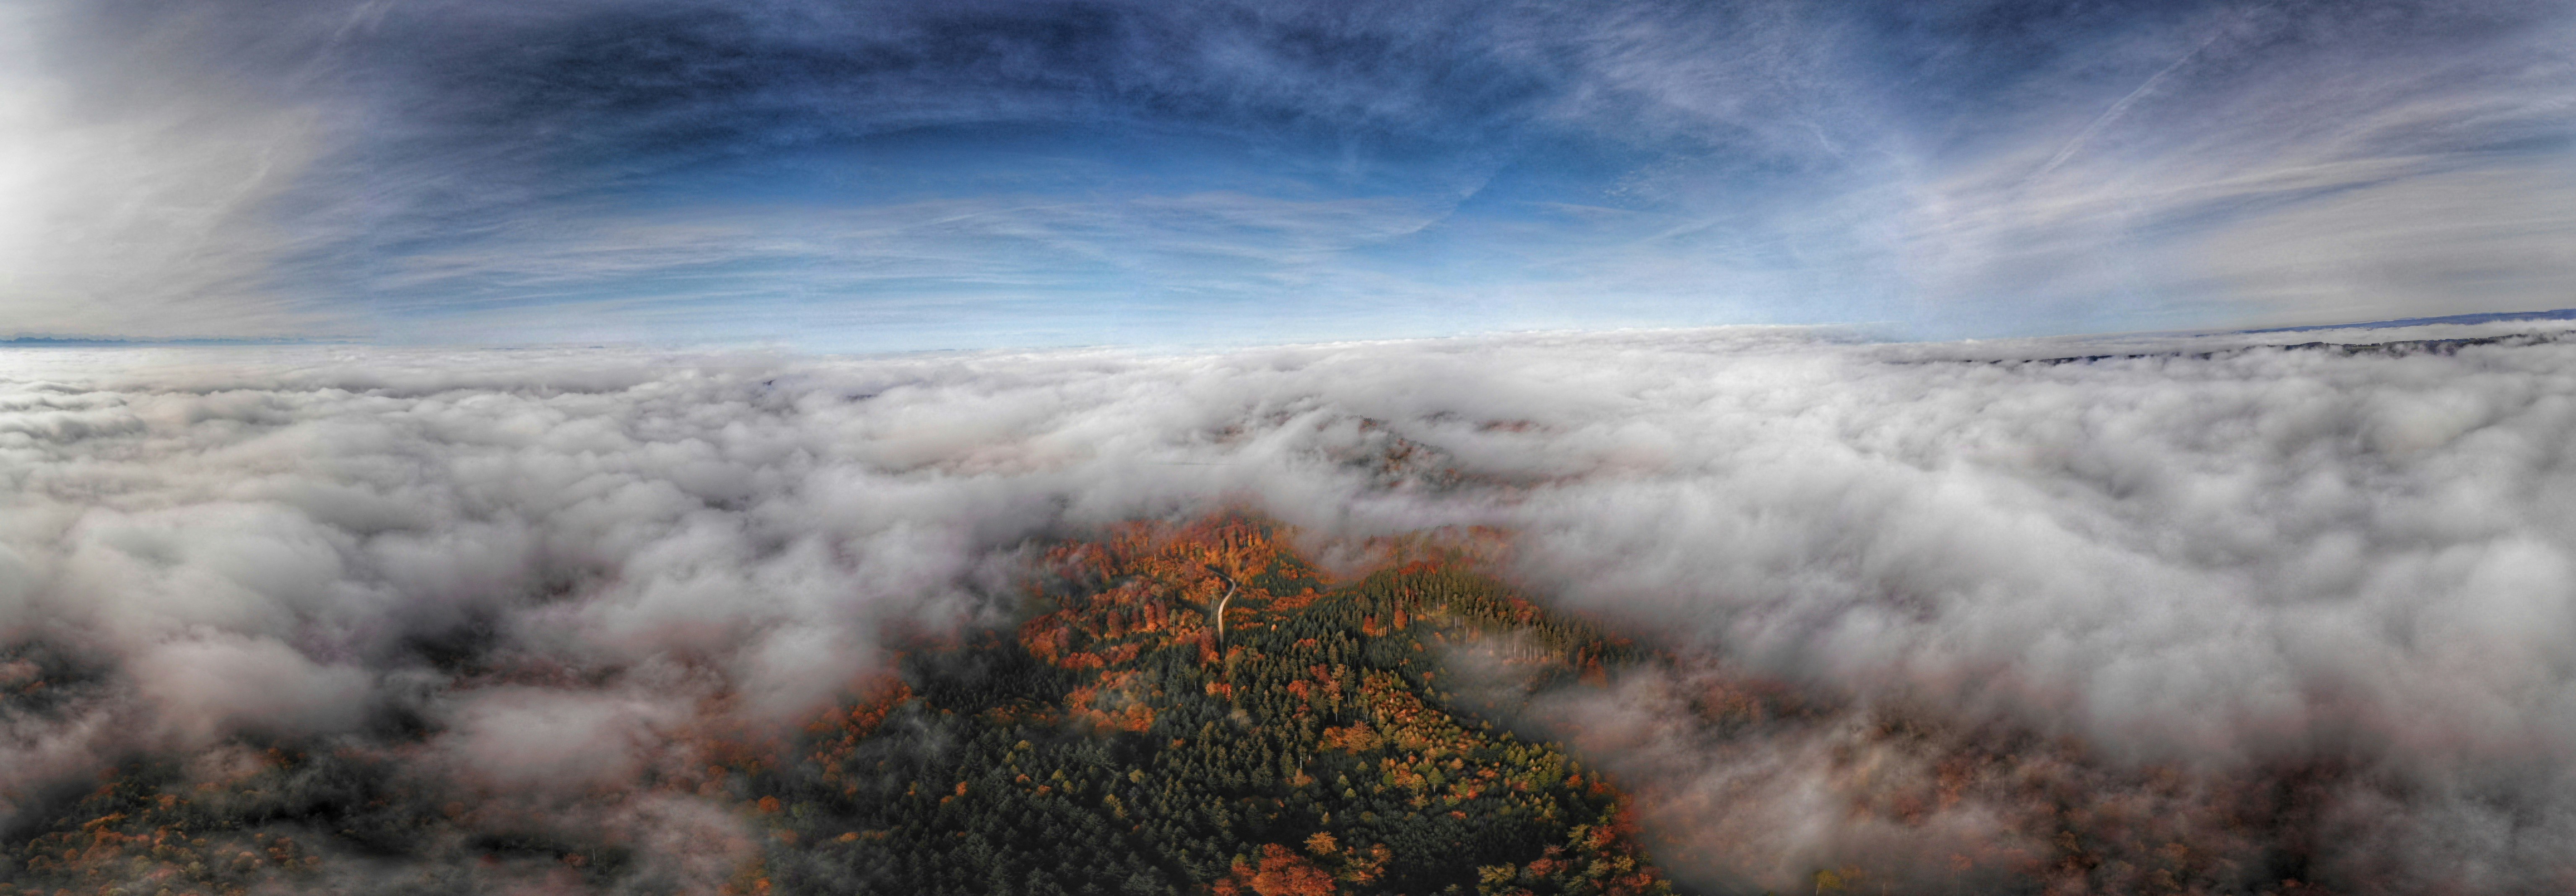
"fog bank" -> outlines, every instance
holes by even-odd
[[[0,827],[49,787],[135,750],[200,751],[237,736],[424,742],[404,759],[426,775],[558,807],[656,768],[686,768],[705,729],[783,727],[884,663],[891,639],[1000,619],[1039,543],[1119,520],[1247,507],[1331,540],[1471,523],[1515,532],[1508,568],[1541,600],[1598,616],[1656,646],[1811,696],[1804,721],[1720,737],[1670,720],[1698,683],[1640,678],[1553,711],[1590,722],[1578,744],[1636,772],[1649,821],[1700,856],[1665,855],[1679,872],[1779,886],[1796,862],[1920,851],[2013,828],[2009,802],[1978,802],[1914,827],[1867,821],[1840,779],[1852,749],[1893,749],[1885,776],[1918,775],[2007,733],[2085,770],[2068,787],[2130,788],[2158,773],[2224,789],[2294,769],[2339,768],[2321,819],[2263,830],[2337,831],[2313,867],[2395,887],[2524,892],[2576,866],[2576,408],[2576,344],[2542,336],[2343,350],[2302,335],[1886,346],[1805,330],[1723,330],[1313,346],[1195,357],[1086,352],[838,358],[613,350],[455,353],[327,348],[16,350],[0,354],[0,651],[0,689],[44,678],[49,696],[8,702],[0,719]],[[2515,332],[2504,324],[2334,332],[2337,342],[2491,338]],[[1846,725],[1902,716],[1937,731],[1909,747]]]

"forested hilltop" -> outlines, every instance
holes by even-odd
[[[1578,675],[1627,658],[1627,649],[1586,627],[1551,618],[1488,579],[1439,562],[1413,561],[1334,588],[1257,522],[1227,518],[1184,527],[1136,526],[1056,553],[1070,579],[1045,611],[1013,633],[912,656],[901,681],[816,730],[816,750],[760,788],[784,807],[776,825],[817,848],[774,850],[767,879],[792,891],[1061,894],[1255,893],[1270,896],[1352,893],[1632,894],[1669,891],[1637,844],[1619,792],[1554,744],[1530,741],[1463,712],[1443,686],[1439,648],[1447,640],[1509,634],[1538,674]]]
[[[1528,740],[1466,710],[1442,665],[1445,648],[1473,640],[1538,681],[1591,677],[1634,658],[1630,648],[1584,625],[1551,616],[1460,564],[1415,558],[1335,586],[1259,520],[1227,516],[1184,525],[1136,524],[1050,553],[1055,578],[1034,590],[1024,623],[906,650],[896,674],[868,678],[788,743],[729,731],[680,731],[696,762],[647,768],[631,787],[729,805],[748,841],[698,845],[732,863],[728,893],[1075,894],[1652,894],[1671,890],[1639,845],[1622,793],[1556,744]],[[405,762],[434,731],[397,727],[373,742],[245,744],[222,759],[141,757],[116,768],[96,790],[63,796],[50,821],[10,834],[0,893],[475,892],[533,880],[566,890],[683,892],[654,845],[617,823],[583,825],[475,803]],[[83,687],[77,663],[59,658],[11,696],[14,712],[42,711],[46,690]],[[592,802],[629,813],[637,798],[603,793]],[[45,656],[9,660],[33,670]]]

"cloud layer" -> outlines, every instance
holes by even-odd
[[[423,774],[569,798],[654,768],[686,766],[692,730],[788,722],[882,664],[889,637],[974,623],[1016,592],[1033,544],[1118,520],[1246,505],[1329,539],[1478,523],[1516,532],[1511,570],[1548,602],[1594,614],[1696,663],[1719,663],[1836,709],[1750,742],[1672,728],[1697,672],[1561,707],[1614,767],[1653,769],[1649,818],[1704,859],[1698,874],[1777,886],[1787,864],[1876,844],[1936,854],[1929,832],[1867,827],[1834,807],[1850,791],[1834,740],[1899,751],[1886,775],[1920,774],[1999,730],[2057,745],[2074,781],[2137,781],[2155,767],[2220,783],[2327,764],[2345,770],[2343,829],[2423,884],[2513,893],[2574,867],[2576,710],[2576,464],[2576,345],[2552,334],[2354,350],[2265,346],[2314,334],[2150,343],[1866,344],[1790,329],[1339,345],[1173,358],[1106,353],[875,358],[295,349],[18,351],[0,374],[0,648],[0,686],[46,669],[65,689],[0,721],[0,823],[48,787],[130,749],[199,750],[238,734],[368,740],[424,730]],[[1907,754],[1852,725],[1890,712],[1948,732]],[[2338,333],[2346,341],[2499,336],[2512,324]],[[1961,837],[2001,827],[1960,814]]]

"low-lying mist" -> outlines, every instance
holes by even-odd
[[[2319,885],[2341,892],[2533,893],[2576,878],[2576,341],[2430,329],[2336,333],[2379,348],[2259,345],[2242,338],[1889,346],[1774,329],[1361,344],[1180,357],[1093,352],[846,359],[611,350],[461,352],[295,348],[30,350],[0,357],[0,831],[17,838],[117,763],[176,756],[188,780],[222,780],[264,744],[338,745],[456,796],[460,812],[576,826],[633,844],[655,887],[711,889],[730,874],[747,829],[683,789],[628,792],[638,775],[685,781],[718,737],[785,731],[888,666],[897,643],[1008,620],[1046,543],[1124,521],[1243,508],[1293,526],[1326,555],[1359,539],[1457,525],[1509,533],[1498,567],[1537,600],[1599,620],[1672,658],[1594,687],[1531,695],[1527,717],[1622,776],[1663,862],[1685,885],[1719,891],[1817,887],[1816,869],[1909,891],[1973,885],[2004,856],[2089,856],[2138,868],[2101,886],[2142,893],[2191,890],[2133,856],[2200,855],[2217,890]]]

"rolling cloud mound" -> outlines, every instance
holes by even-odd
[[[2349,891],[2533,892],[2576,872],[2576,340],[2501,324],[2335,333],[2367,350],[2250,335],[2107,343],[1870,344],[1803,330],[1743,330],[1336,345],[1183,357],[1084,352],[835,359],[604,351],[450,353],[330,348],[51,349],[0,354],[0,692],[0,829],[24,829],[62,791],[135,754],[207,754],[243,737],[408,744],[399,759],[420,776],[717,850],[731,823],[678,797],[602,804],[596,796],[649,769],[690,765],[693,730],[788,726],[885,662],[897,639],[1001,619],[1044,542],[1126,520],[1248,507],[1325,541],[1475,524],[1512,533],[1507,568],[1536,595],[1682,658],[1602,690],[1542,698],[1577,746],[1630,777],[1675,873],[1710,887],[1802,885],[1800,870],[1873,855],[1910,857],[1929,881],[1956,844],[2028,834],[2032,795],[1968,788],[1894,823],[1864,797],[1947,774],[1959,756],[2012,756],[2061,812],[2129,812],[2185,845],[2268,837],[2299,856],[2303,874]],[[1725,731],[1676,719],[1716,668],[1795,692],[1809,709]],[[677,845],[658,854],[673,882],[722,873]],[[2298,805],[2248,822],[2248,787]]]

